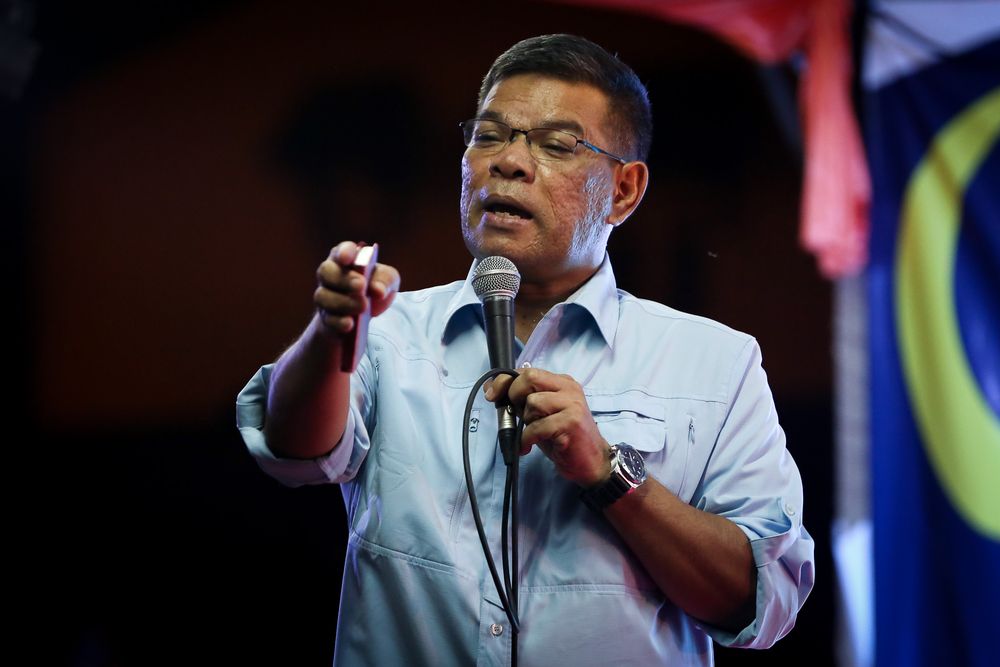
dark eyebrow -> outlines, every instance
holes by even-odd
[[[579,137],[583,137],[585,133],[584,128],[578,123],[571,120],[554,119],[545,121],[536,127],[543,128],[563,130],[570,132]],[[493,120],[509,124],[505,119],[501,113],[490,110],[482,110],[476,117],[487,120]],[[531,128],[522,128],[525,129],[533,129]]]

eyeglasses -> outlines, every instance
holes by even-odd
[[[473,118],[459,124],[463,132],[464,142],[467,147],[485,154],[493,154],[499,152],[511,142],[516,133],[523,134],[532,155],[538,160],[550,162],[567,161],[574,157],[579,146],[583,146],[597,153],[605,155],[623,164],[627,163],[625,159],[609,152],[566,131],[552,128],[517,129],[497,120],[478,118]]]

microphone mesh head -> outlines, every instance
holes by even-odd
[[[472,284],[477,297],[482,301],[487,297],[506,296],[513,299],[516,295],[519,288],[521,277],[516,267],[512,261],[502,256],[490,256],[481,260],[475,269]]]

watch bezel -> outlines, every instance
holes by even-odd
[[[625,443],[618,443],[612,446],[613,451],[612,474],[616,471],[615,463],[617,463],[617,470],[625,479],[633,489],[646,480],[646,471],[644,457],[633,447]]]

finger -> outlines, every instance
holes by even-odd
[[[354,264],[360,247],[357,243],[350,241],[343,241],[332,248],[330,253],[328,259],[341,266],[348,267]]]
[[[522,444],[537,445],[551,458],[569,447],[572,440],[569,429],[569,425],[561,412],[529,423],[522,431]]]
[[[316,273],[317,283],[326,288],[346,293],[351,291],[351,285],[350,281],[352,273],[348,268],[340,265],[328,258],[321,263],[318,268]]]
[[[361,293],[347,294],[320,286],[315,290],[313,299],[316,307],[334,315],[343,316],[348,315],[352,316],[361,312],[366,307],[366,299]]]
[[[341,316],[319,309],[316,314],[323,326],[335,334],[345,334],[353,330],[355,325],[355,318],[350,316]]]
[[[361,246],[351,241],[344,241],[333,247],[328,256],[321,264],[317,272],[317,280],[332,289],[343,291],[351,290],[356,291],[362,290],[364,286],[363,276],[359,272],[351,270]]]
[[[398,292],[401,279],[398,270],[389,265],[377,264],[372,274],[368,291],[368,295],[372,297],[372,315],[376,316],[388,309]]]
[[[361,272],[346,266],[342,266],[329,259],[322,262],[317,271],[317,281],[321,286],[334,291],[359,297],[365,297],[365,277]],[[391,300],[391,296],[384,304],[383,311]],[[385,291],[386,287],[380,287],[381,291]]]
[[[337,334],[346,334],[354,329],[356,315],[365,308],[365,297],[360,294],[349,295],[340,293],[321,286],[314,293],[314,302],[317,308],[317,314],[322,324],[330,331]]]
[[[569,407],[566,402],[564,395],[558,392],[536,392],[528,395],[525,400],[522,409],[523,419],[526,425],[561,411]]]
[[[507,393],[511,403],[519,405],[523,404],[527,396],[533,393],[541,391],[558,391],[572,387],[580,387],[573,378],[567,375],[560,375],[538,368],[527,368],[522,371]]]
[[[514,379],[512,376],[504,374],[491,379],[484,386],[485,396],[488,401],[494,402],[502,398],[508,397],[508,389]]]

